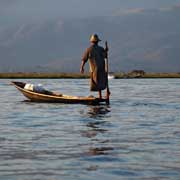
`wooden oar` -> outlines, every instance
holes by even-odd
[[[107,53],[106,62],[106,70],[107,78],[107,82],[106,95],[106,104],[109,104],[110,103],[109,98],[111,93],[110,92],[108,80],[109,67],[108,60],[108,44],[106,40],[105,44],[105,48]]]

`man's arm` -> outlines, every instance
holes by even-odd
[[[82,62],[80,67],[80,71],[83,75],[84,71],[84,66],[88,59],[89,54],[89,50],[87,48],[82,58]]]
[[[80,68],[80,73],[84,74],[82,73],[84,73],[84,69],[85,61],[82,61]]]

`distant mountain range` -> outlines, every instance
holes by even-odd
[[[0,72],[22,72],[26,71],[33,72],[79,72],[79,68],[83,52],[89,45],[89,36],[93,33],[98,33],[102,40],[101,45],[104,46],[104,41],[108,39],[109,45],[109,53],[110,71],[128,71],[136,69],[142,69],[148,72],[180,72],[180,25],[179,21],[180,17],[180,6],[175,6],[170,8],[145,10],[147,9],[133,9],[116,11],[112,16],[62,20],[57,18],[52,20],[38,22],[38,21],[21,23],[0,27]]]

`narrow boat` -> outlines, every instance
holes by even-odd
[[[97,105],[105,102],[106,104],[107,102],[107,100],[105,99],[101,99],[91,96],[87,97],[79,96],[71,96],[57,93],[49,91],[46,90],[44,93],[40,93],[25,89],[24,88],[26,84],[27,83],[22,82],[18,82],[12,81],[11,83],[26,97],[31,101],[36,102],[42,102],[59,103],[64,103],[73,104],[77,103],[82,104]]]

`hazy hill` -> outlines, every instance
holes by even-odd
[[[78,72],[82,54],[85,49],[89,44],[89,38],[90,34],[97,32],[103,40],[108,40],[110,48],[109,55],[110,67],[111,71],[128,71],[134,69],[143,69],[146,71],[157,71],[180,72],[180,23],[178,23],[180,16],[180,6],[175,6],[175,7],[163,9],[153,9],[149,10],[141,9],[131,9],[124,11],[121,10],[114,12],[112,16],[104,17],[96,17],[66,20],[56,19],[45,21],[34,21],[30,23],[18,23],[0,27],[0,71],[51,71]],[[102,41],[101,45],[104,45]]]

